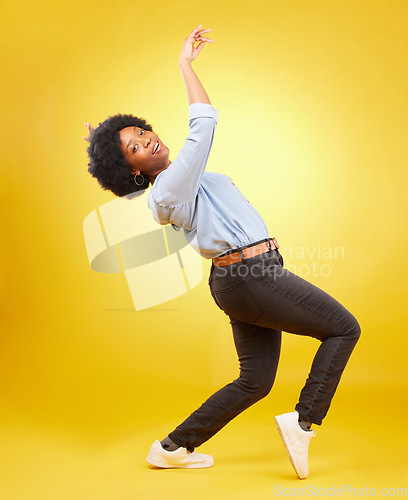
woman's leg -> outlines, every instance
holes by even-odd
[[[279,356],[281,331],[314,337],[321,341],[309,375],[296,408],[302,420],[320,425],[328,410],[343,371],[360,334],[360,327],[354,316],[331,296],[312,284],[283,268],[283,258],[277,250],[272,250],[267,253],[224,267],[212,266],[209,283],[211,292],[216,303],[231,319],[236,346],[241,363],[241,373],[239,378],[216,393],[168,436],[177,444],[186,447],[191,451],[208,439],[239,413],[268,393],[273,383]],[[261,360],[263,368],[258,364]],[[277,339],[279,335],[279,350]]]
[[[334,298],[322,290],[284,268],[282,256],[276,249],[267,253],[226,267],[226,272],[221,268],[216,270],[213,282],[213,295],[218,305],[228,314],[238,319],[247,319],[252,315],[252,323],[256,325],[302,335],[310,336],[320,340],[321,344],[315,356],[308,379],[301,393],[296,409],[302,419],[320,425],[327,412],[343,371],[360,335],[360,327],[355,317]],[[223,283],[225,280],[229,284],[225,290]],[[223,276],[220,280],[216,276]]]
[[[175,443],[192,451],[215,434],[230,421],[244,410],[267,395],[270,391],[274,382],[280,353],[281,339],[281,331],[251,324],[230,317],[235,344],[240,364],[240,374],[238,378],[218,391],[209,398],[168,436]]]

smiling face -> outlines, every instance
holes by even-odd
[[[153,132],[145,130],[139,127],[130,126],[119,131],[120,141],[120,147],[132,173],[138,175],[141,173],[153,183],[158,174],[169,167],[170,163],[169,156],[169,150],[161,141],[157,135]]]

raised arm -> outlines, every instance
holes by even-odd
[[[179,62],[179,67],[183,77],[187,92],[189,104],[200,103],[211,104],[210,100],[205,90],[193,69],[191,63],[197,56],[203,48],[206,42],[214,42],[214,40],[201,36],[207,32],[212,30],[210,29],[200,29],[203,25],[199,25],[184,41],[180,55]],[[198,46],[194,48],[194,44],[199,41],[200,42]]]
[[[218,112],[212,105],[204,88],[192,68],[191,63],[200,52],[207,41],[214,41],[201,35],[210,29],[200,30],[200,24],[184,41],[179,60],[179,66],[183,76],[187,91],[189,103],[189,124],[190,132],[183,147],[176,158],[169,166],[157,176],[152,189],[152,198],[163,207],[172,207],[193,202],[196,196],[211,148],[218,117]],[[195,49],[194,45],[197,41],[201,42]]]

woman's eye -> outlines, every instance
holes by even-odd
[[[137,146],[138,145],[134,145],[132,149],[133,154],[136,150]],[[141,129],[140,131],[140,135],[144,135],[144,130]]]

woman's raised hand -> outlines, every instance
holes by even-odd
[[[201,23],[197,28],[193,30],[189,36],[184,40],[179,60],[179,64],[185,62],[191,63],[197,56],[203,48],[206,42],[214,42],[214,40],[201,36],[207,32],[212,30],[210,29],[202,29]],[[198,46],[194,47],[195,42],[200,42]]]
[[[90,124],[90,123],[85,122],[87,123],[84,123],[84,124],[87,128],[88,129],[88,133],[91,134],[94,129]],[[84,139],[89,142],[89,137],[83,136],[83,140]]]

